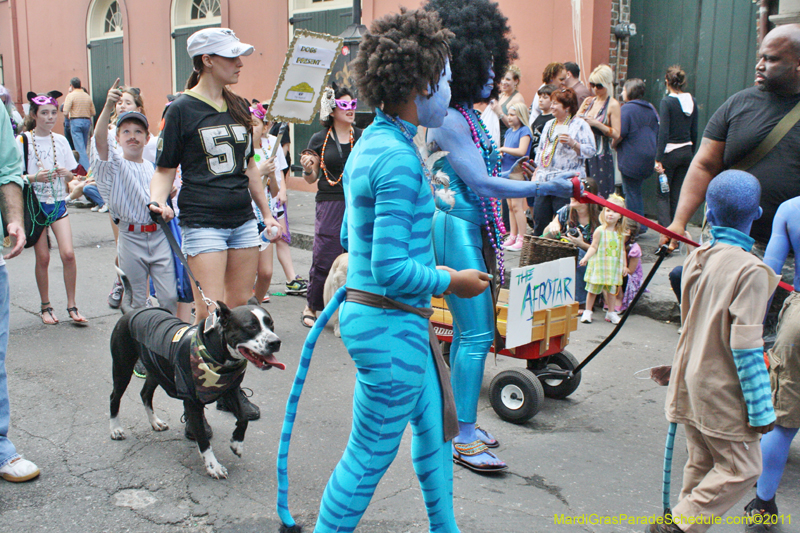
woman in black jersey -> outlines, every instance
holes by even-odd
[[[324,307],[323,291],[325,282],[335,259],[344,252],[339,238],[345,209],[345,200],[342,179],[345,164],[355,142],[360,138],[362,130],[353,126],[357,102],[347,88],[326,89],[321,99],[320,109],[320,119],[323,129],[312,136],[300,159],[303,169],[303,177],[309,183],[317,182],[316,207],[314,242],[307,294],[307,305],[301,316],[301,323],[311,329],[317,315]]]
[[[221,300],[231,307],[245,304],[251,296],[257,268],[259,239],[256,220],[251,204],[251,197],[262,212],[268,229],[279,226],[271,216],[258,168],[252,158],[251,118],[247,102],[233,93],[227,86],[237,83],[243,65],[241,57],[253,53],[253,46],[241,43],[229,28],[206,28],[191,35],[186,45],[195,69],[187,82],[187,90],[170,104],[165,114],[156,160],[157,168],[151,183],[151,200],[159,205],[150,207],[169,221],[174,212],[165,204],[180,164],[182,185],[178,201],[183,238],[182,248],[191,269],[207,297],[214,301]],[[205,319],[210,312],[193,286],[197,323]]]

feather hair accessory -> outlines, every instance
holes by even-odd
[[[320,120],[325,121],[333,112],[336,106],[335,101],[335,95],[334,90],[330,87],[326,87],[322,92],[320,103]]]

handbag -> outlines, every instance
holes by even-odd
[[[24,248],[29,248],[35,245],[47,224],[46,223],[47,216],[41,208],[38,198],[32,185],[26,178],[23,178],[23,187],[22,192],[24,228],[26,240]],[[27,168],[28,154],[28,146],[27,135],[22,134],[24,162],[25,167]],[[3,224],[3,231],[4,238],[8,236],[7,225]]]

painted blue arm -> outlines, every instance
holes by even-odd
[[[780,275],[781,271],[786,260],[790,249],[794,250],[795,256],[795,268],[794,289],[800,291],[800,272],[798,268],[800,261],[798,254],[800,250],[800,197],[796,197],[785,202],[780,205],[774,218],[772,232],[764,257],[764,262],[775,272]]]
[[[500,198],[522,198],[547,195],[568,198],[572,196],[572,183],[568,179],[578,174],[574,172],[567,172],[546,183],[510,180],[506,178],[489,176],[482,155],[475,147],[469,125],[461,114],[451,107],[442,127],[429,130],[429,140],[435,141],[442,150],[449,152],[447,158],[456,173],[478,196]]]

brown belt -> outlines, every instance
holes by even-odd
[[[377,308],[399,310],[414,314],[428,320],[430,344],[439,379],[443,405],[443,429],[445,442],[449,441],[459,434],[459,428],[454,398],[451,386],[449,371],[445,364],[439,345],[439,341],[429,320],[433,313],[432,308],[418,308],[402,303],[381,295],[347,287],[346,301]]]

